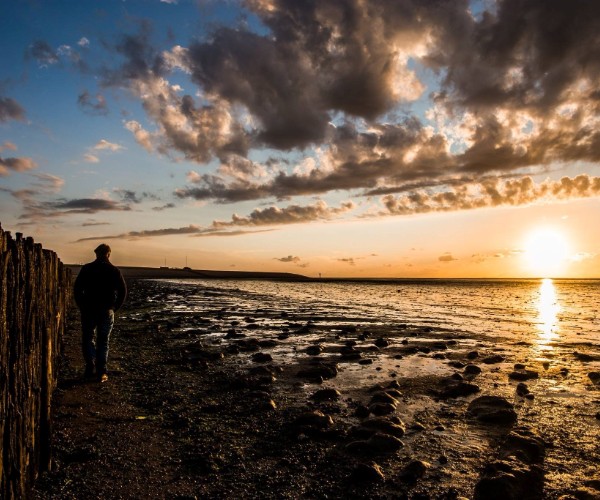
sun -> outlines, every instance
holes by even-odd
[[[569,246],[567,237],[561,232],[553,228],[539,228],[530,233],[525,241],[524,253],[524,257],[528,270],[540,277],[545,278],[554,277],[562,273],[567,263],[569,252]]]

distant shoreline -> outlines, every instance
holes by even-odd
[[[329,282],[386,283],[400,283],[404,284],[417,283],[445,284],[450,283],[503,282],[505,283],[519,281],[523,282],[540,281],[543,277],[531,278],[412,278],[336,277],[311,277],[294,273],[245,271],[199,270],[188,268],[161,268],[126,266],[118,266],[126,279],[210,279],[269,280],[302,282]],[[600,278],[550,278],[555,281],[594,281]],[[66,266],[71,270],[75,277],[78,273],[82,265],[67,264]]]
[[[267,272],[239,271],[199,270],[188,268],[159,268],[145,267],[119,266],[119,268],[126,279],[257,279],[291,281],[313,281],[313,278],[293,273]],[[77,275],[82,265],[67,264],[67,267],[72,270],[73,275]]]

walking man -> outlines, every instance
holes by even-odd
[[[84,378],[92,378],[95,374],[99,383],[108,381],[107,362],[110,336],[114,322],[114,314],[122,305],[125,299],[127,291],[125,282],[119,269],[109,262],[111,248],[106,244],[100,244],[94,251],[96,255],[96,260],[84,265],[81,269],[75,281],[74,288],[74,297],[81,313],[82,339],[82,350],[86,366]],[[96,338],[94,343],[94,334]]]

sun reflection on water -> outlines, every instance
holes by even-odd
[[[539,335],[537,341],[539,350],[551,350],[554,348],[549,344],[558,337],[558,332],[559,328],[558,321],[558,315],[561,309],[558,301],[554,284],[551,279],[543,279],[540,286],[539,293],[539,297],[537,302]]]

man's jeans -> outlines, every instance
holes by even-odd
[[[114,310],[108,310],[106,311],[90,311],[82,312],[81,318],[82,328],[82,344],[83,356],[87,367],[93,367],[95,362],[96,368],[96,373],[101,374],[106,373],[107,361],[109,349],[109,341],[114,322]],[[94,343],[94,334],[96,334],[96,340]]]

